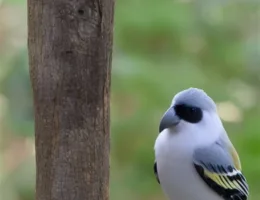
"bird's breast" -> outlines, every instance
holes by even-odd
[[[200,178],[195,170],[193,166],[192,159],[193,150],[191,146],[189,148],[187,145],[187,140],[186,143],[177,137],[170,134],[166,132],[162,133],[158,137],[155,144],[155,152],[157,165],[157,169],[160,183],[164,192],[170,200],[200,200],[204,199],[217,200],[222,200],[219,197],[209,190],[209,189]],[[201,191],[205,191],[202,195]]]

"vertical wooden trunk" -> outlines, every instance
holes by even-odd
[[[109,104],[111,61],[113,29],[113,14],[114,4],[113,0],[28,0],[28,37],[30,73],[34,96],[36,151],[36,167],[37,171],[36,184],[36,200],[109,200]]]

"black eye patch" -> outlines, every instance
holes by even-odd
[[[183,104],[178,105],[174,106],[175,111],[178,116],[182,119],[188,122],[192,123],[196,123],[200,122],[203,116],[202,110],[200,108]]]

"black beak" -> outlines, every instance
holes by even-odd
[[[159,128],[159,132],[161,132],[165,129],[175,126],[180,122],[180,118],[177,116],[173,107],[172,107],[168,109],[163,116],[161,120]]]

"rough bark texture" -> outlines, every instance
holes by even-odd
[[[113,14],[114,4],[113,0],[28,0],[28,36],[30,71],[34,97],[36,149],[36,200],[109,200],[109,101],[113,22]]]

